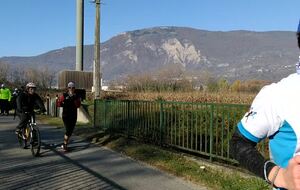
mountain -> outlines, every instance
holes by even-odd
[[[185,71],[200,74],[207,71],[216,77],[222,77],[231,80],[258,79],[276,81],[289,74],[295,72],[295,64],[298,60],[299,51],[297,47],[296,35],[292,32],[276,31],[269,32],[235,31],[224,32],[218,31],[208,31],[182,27],[157,27],[126,32],[116,36],[101,44],[101,71],[105,80],[117,79],[129,74],[146,73],[158,70],[166,66],[181,65]],[[56,71],[68,69],[75,69],[75,47],[65,47],[65,48],[54,50],[37,56],[29,57],[4,57],[0,58],[0,62],[8,63],[13,67],[25,66],[34,68],[47,66],[48,68]],[[84,70],[92,70],[93,56],[93,45],[86,45],[84,48]]]

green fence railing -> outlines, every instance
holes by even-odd
[[[235,129],[238,122],[249,108],[249,105],[222,104],[206,103],[189,103],[177,102],[155,101],[139,101],[117,100],[95,100],[95,115],[94,126],[123,133],[129,136],[144,140],[153,143],[163,145],[167,145],[209,156],[210,159],[216,158],[232,162],[236,162],[229,157],[229,141]]]

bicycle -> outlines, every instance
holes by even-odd
[[[31,152],[34,157],[35,157],[39,156],[41,145],[41,141],[40,132],[38,127],[35,121],[35,112],[30,112],[32,113],[27,113],[25,114],[30,114],[30,118],[25,128],[21,130],[20,131],[17,135],[17,137],[20,147],[26,149],[30,146]],[[28,143],[29,141],[29,145]]]

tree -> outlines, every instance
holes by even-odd
[[[240,92],[241,90],[241,81],[239,80],[235,80],[230,87],[231,91],[236,92]]]
[[[227,80],[226,79],[222,79],[222,78],[218,80],[218,91],[221,92],[228,91],[229,90],[229,86],[230,86]]]
[[[40,71],[39,82],[39,83],[41,87],[42,88],[46,89],[47,88],[51,88],[53,86],[55,77],[55,72],[48,69],[48,67],[45,68]]]
[[[9,76],[8,74],[10,70],[10,68],[8,64],[6,63],[0,62],[0,82],[7,82],[8,80],[8,76]]]

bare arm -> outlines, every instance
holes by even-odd
[[[277,187],[281,187],[290,190],[300,190],[300,156],[298,155],[296,155],[296,156],[289,160],[289,162],[287,168],[280,168],[277,177],[275,178],[274,185]],[[273,179],[275,174],[276,168],[274,167],[269,174],[268,178],[271,180]]]

